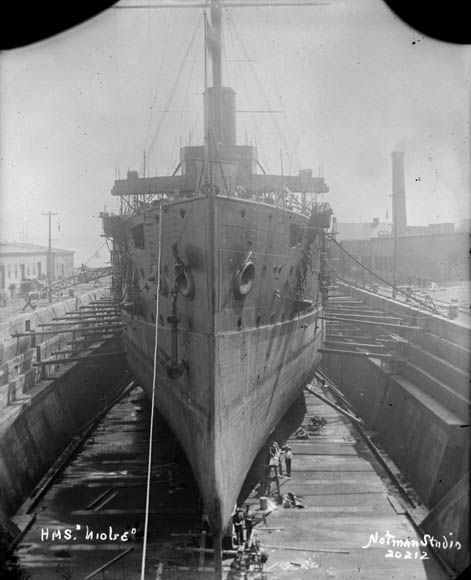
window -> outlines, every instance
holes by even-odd
[[[144,251],[145,247],[144,224],[141,223],[133,227],[131,231],[134,244],[134,246],[138,249],[142,249]]]
[[[293,247],[298,244],[301,244],[303,239],[303,229],[301,225],[299,224],[294,223],[290,223],[290,247]]]

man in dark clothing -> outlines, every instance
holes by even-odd
[[[250,508],[249,504],[246,504],[246,508],[244,516],[246,535],[246,540],[247,544],[249,543],[253,527],[253,516],[250,512]]]
[[[237,540],[239,546],[243,546],[244,540],[244,515],[243,511],[238,509],[233,517],[233,523],[236,536]]]
[[[288,445],[287,444],[284,448],[285,454],[285,459],[286,473],[287,477],[291,477],[292,454],[292,448]]]

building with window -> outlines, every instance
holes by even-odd
[[[338,272],[355,278],[362,283],[376,281],[358,262],[365,266],[389,282],[393,282],[396,273],[396,283],[401,284],[425,286],[427,282],[460,282],[469,280],[470,234],[469,219],[462,222],[456,230],[454,223],[438,223],[425,226],[415,226],[407,224],[405,173],[404,168],[404,152],[394,151],[392,155],[392,223],[381,223],[378,217],[366,223],[338,223],[334,220],[333,227],[336,237],[346,252],[334,246],[332,251],[335,268]]]
[[[33,244],[0,242],[0,291],[5,290],[15,291],[19,288],[22,281],[34,279],[46,279],[48,271],[48,247]],[[74,252],[68,250],[52,248],[52,280],[58,280],[70,276],[73,272],[73,266]]]
[[[440,283],[469,281],[469,254],[470,240],[468,232],[455,232],[453,225],[446,223],[420,227],[408,226],[406,231],[397,237],[397,283],[402,284],[416,284],[419,280]],[[341,222],[338,226],[338,240],[350,255],[386,280],[392,282],[394,275],[394,236],[384,233],[363,239],[353,238],[351,228],[342,228]],[[344,252],[334,247],[333,250],[335,267],[340,273],[352,276],[360,281],[375,282],[364,269]],[[364,227],[361,233],[364,235]]]

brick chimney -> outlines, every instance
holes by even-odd
[[[397,222],[397,233],[400,234],[406,233],[407,229],[406,201],[405,196],[404,160],[404,152],[396,151],[392,151],[392,212],[393,224]]]

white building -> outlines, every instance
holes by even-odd
[[[15,291],[19,288],[22,281],[30,279],[47,279],[48,247],[33,244],[0,242],[0,291],[5,290]],[[72,275],[73,271],[73,263],[74,251],[52,248],[52,275],[53,280],[61,279]]]

